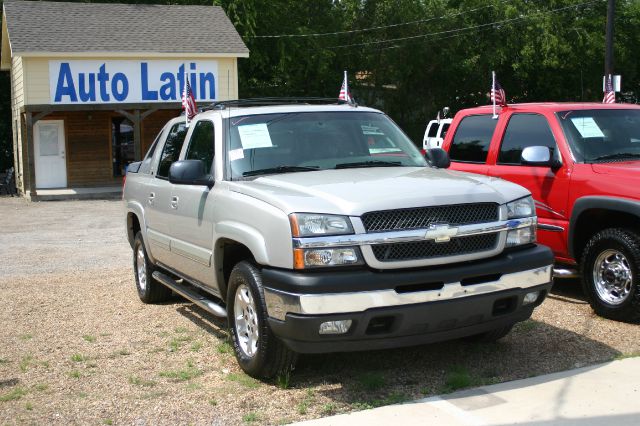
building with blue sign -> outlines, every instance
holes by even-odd
[[[19,192],[32,199],[44,199],[55,190],[85,188],[113,188],[117,191],[128,163],[140,160],[166,121],[180,114],[182,92],[187,78],[199,107],[217,101],[238,98],[237,59],[249,56],[248,50],[222,9],[216,6],[138,5],[5,0],[3,6],[0,52],[0,70],[10,71],[13,139],[16,182]]]

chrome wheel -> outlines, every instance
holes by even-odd
[[[147,284],[146,263],[144,251],[143,246],[139,245],[136,251],[136,271],[138,279],[138,284],[141,291],[143,292],[146,290]]]
[[[259,332],[258,317],[255,304],[249,288],[245,284],[240,284],[236,291],[234,303],[234,309],[235,329],[237,334],[239,346],[243,353],[248,357],[253,357],[257,352],[258,348]]]
[[[628,297],[631,292],[633,277],[629,262],[625,256],[620,251],[609,249],[600,253],[594,263],[593,270],[593,281],[599,298],[605,302],[612,305],[618,305],[624,302]]]

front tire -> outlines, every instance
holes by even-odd
[[[620,228],[609,228],[595,234],[588,242],[583,253],[581,262],[582,284],[585,295],[594,311],[599,315],[606,318],[627,322],[640,322],[640,237],[632,230]]]
[[[294,368],[297,355],[287,347],[272,332],[268,324],[260,271],[252,264],[246,261],[241,261],[235,266],[230,274],[227,298],[228,321],[235,355],[240,366],[248,375],[258,378],[271,378],[278,374],[286,374]]]
[[[158,282],[151,276],[156,269],[149,259],[146,250],[141,232],[138,231],[135,237],[133,251],[133,265],[137,291],[141,301],[148,304],[168,301],[172,294],[171,290]]]

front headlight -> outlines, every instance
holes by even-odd
[[[508,219],[528,217],[535,216],[535,205],[532,196],[528,196],[523,198],[510,202],[506,204],[507,207]]]
[[[506,247],[512,247],[520,245],[532,243],[536,241],[536,231],[537,221],[535,215],[535,205],[532,197],[528,196],[506,204],[507,210],[507,215],[508,219],[532,218],[531,223],[527,226],[522,226],[515,229],[510,229],[507,233]]]
[[[339,266],[360,265],[364,263],[358,247],[345,247],[343,248],[302,249],[294,249],[294,269],[302,269],[324,267]]]
[[[289,215],[291,229],[293,237],[307,237],[332,235],[351,234],[354,232],[349,219],[347,216],[303,213],[294,213]]]

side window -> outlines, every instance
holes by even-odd
[[[157,177],[168,178],[169,169],[172,163],[178,160],[179,155],[187,132],[187,129],[184,123],[176,123],[171,129],[167,137],[166,143],[164,145],[162,153],[160,157],[158,168],[156,175]]]
[[[444,139],[445,138],[450,125],[450,123],[445,123],[442,125],[442,129],[440,134],[440,138]]]
[[[146,154],[139,170],[139,173],[149,174],[152,160],[155,152],[156,147],[159,141],[164,129],[159,132],[159,133]]]
[[[436,137],[438,128],[439,127],[437,123],[435,122],[431,122],[428,130],[427,137]]]
[[[556,143],[546,118],[538,114],[514,114],[509,121],[501,145],[498,160],[498,164],[521,164],[521,153],[524,148],[530,146],[546,146],[556,150]]]
[[[214,154],[214,127],[212,121],[202,120],[196,123],[190,139],[185,159],[197,159],[203,161],[205,165],[205,170],[210,170],[212,165]]]
[[[491,140],[493,134],[498,120],[493,119],[491,115],[481,115],[467,116],[461,121],[455,134],[449,152],[451,160],[456,161],[478,163],[485,163],[487,156]]]

